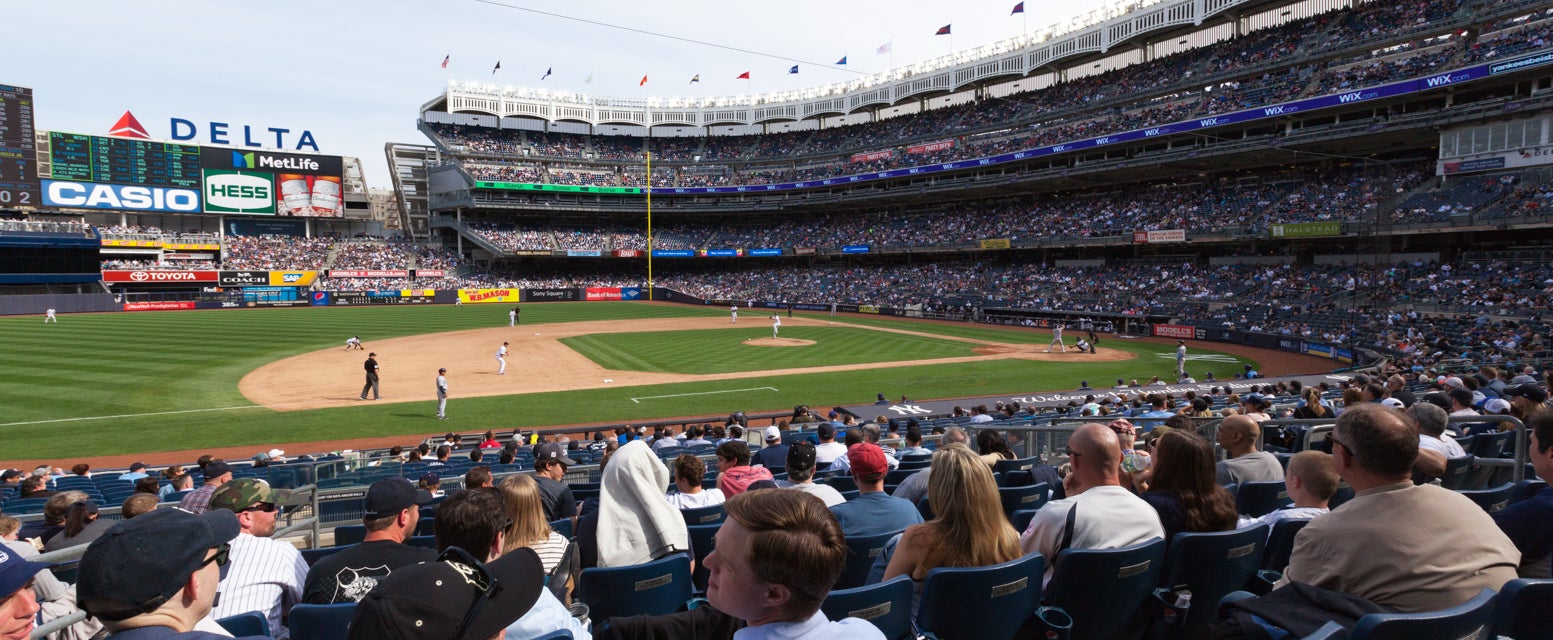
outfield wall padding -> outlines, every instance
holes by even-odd
[[[55,308],[59,313],[106,312],[119,310],[119,305],[115,303],[113,295],[106,293],[92,294],[36,294],[0,296],[0,315],[17,315],[42,314],[49,308]]]

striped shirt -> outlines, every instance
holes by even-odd
[[[278,640],[289,639],[289,631],[283,621],[284,614],[302,599],[302,590],[308,571],[308,566],[297,550],[291,545],[268,538],[257,537],[244,532],[231,542],[231,564],[226,577],[221,580],[218,588],[219,604],[211,610],[211,618],[219,619],[252,611],[260,612],[266,617],[272,634]]]
[[[544,542],[526,546],[536,553],[541,561],[542,567],[547,574],[556,568],[570,543],[567,538],[551,530],[548,537]]]
[[[202,486],[183,497],[178,506],[182,510],[198,515],[207,512],[209,503],[214,493],[219,487],[207,484]]]

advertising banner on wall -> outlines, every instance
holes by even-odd
[[[566,288],[562,289],[522,289],[522,297],[524,301],[534,302],[549,301],[580,301],[580,295],[578,289],[572,288]]]
[[[200,209],[200,193],[198,189],[111,184],[57,180],[44,180],[43,185],[44,204],[53,207],[120,210],[138,212],[198,213]]]
[[[112,283],[181,283],[204,282],[213,283],[218,282],[218,271],[158,271],[136,270],[103,270],[102,275],[102,281]]]
[[[310,302],[314,306],[327,306],[331,304],[331,292],[325,291],[316,291],[312,293]]]
[[[941,140],[932,142],[909,146],[906,150],[907,155],[914,155],[935,152],[953,148],[956,143],[952,140]]]
[[[1152,332],[1154,336],[1184,339],[1192,339],[1196,336],[1193,326],[1185,325],[1155,324],[1152,327]]]
[[[1177,243],[1186,241],[1186,233],[1184,229],[1175,229],[1173,230],[1163,230],[1135,231],[1133,234],[1133,244],[1158,243]]]
[[[302,287],[311,286],[317,281],[318,271],[269,271],[269,286],[295,286]]]
[[[123,310],[128,311],[153,311],[176,310],[190,310],[198,308],[196,301],[148,301],[146,302],[129,302],[123,304]]]
[[[220,170],[205,170],[203,180],[205,205],[204,210],[209,213],[221,213],[263,215],[274,215],[276,211],[276,200],[273,176],[266,173]]]
[[[217,184],[229,190],[237,187],[236,200],[224,204],[207,200],[207,213],[230,213],[228,207],[235,203],[242,204],[242,213],[277,214],[281,216],[312,217],[342,217],[344,210],[342,196],[343,159],[339,156],[311,155],[252,149],[237,149],[214,147],[201,147],[200,164],[206,176],[206,194],[211,193],[211,176],[216,175]],[[268,181],[270,185],[265,196],[268,211],[249,210],[259,201],[260,180]]]
[[[515,288],[501,288],[499,289],[461,289],[457,292],[459,301],[463,303],[516,303],[520,301],[519,289]]]
[[[410,273],[408,270],[336,270],[332,269],[327,271],[326,277],[333,278],[404,278],[409,277]]]
[[[776,248],[756,248],[755,249],[751,249],[746,253],[750,256],[759,257],[769,257],[782,255],[782,249]]]
[[[444,270],[417,269],[413,271],[416,278],[439,278],[446,277],[446,271]]]
[[[893,156],[893,151],[887,150],[875,151],[855,154],[851,156],[850,161],[856,163],[870,162],[889,158]]]
[[[585,289],[585,301],[622,300],[621,288],[610,288],[590,287]]]
[[[218,286],[227,287],[264,286],[270,285],[270,272],[266,271],[218,271]]]
[[[1270,237],[1275,238],[1327,237],[1342,235],[1342,221],[1337,221],[1278,224],[1270,225]]]
[[[615,257],[628,258],[635,258],[644,256],[644,252],[640,250],[628,249],[630,250],[616,250],[612,252]]]
[[[1005,237],[1000,239],[988,239],[980,241],[980,248],[986,250],[990,250],[1007,249],[1011,248],[1011,241]]]

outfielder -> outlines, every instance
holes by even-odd
[[[506,364],[505,357],[507,356],[509,343],[504,341],[497,351],[495,356],[499,363],[498,375],[504,375]]]
[[[735,304],[730,307],[731,320],[731,324],[736,324],[737,320],[738,311],[739,307]]]
[[[444,368],[439,368],[436,383],[438,403],[437,412],[437,419],[446,419],[445,409],[447,401],[448,386],[445,376],[447,370]]]
[[[358,336],[352,336],[345,341],[345,350],[353,350],[351,349],[360,350],[364,348]]]
[[[45,323],[57,323],[58,322],[55,308],[47,308],[46,311]]]
[[[773,339],[777,338],[781,324],[781,318],[779,314],[775,314],[771,317],[773,322],[772,329],[773,332],[772,337]]]
[[[1060,323],[1054,325],[1052,330],[1053,338],[1046,351],[1046,353],[1051,353],[1052,347],[1054,345],[1060,348],[1062,353],[1066,353],[1066,348],[1062,337],[1063,325]]]
[[[515,327],[517,320],[517,316],[518,312],[516,307],[512,308],[514,309],[509,310],[509,327]]]

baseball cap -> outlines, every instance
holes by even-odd
[[[438,635],[451,638],[487,638],[497,634],[527,613],[539,599],[544,579],[544,571],[537,555],[529,548],[518,548],[488,563],[482,563],[461,548],[449,546],[436,561],[396,569],[359,602],[349,628],[349,639],[390,640],[424,638],[435,629]]]
[[[1379,401],[1379,403],[1385,406],[1395,409],[1404,409],[1404,404],[1400,399],[1394,398],[1385,398]]]
[[[835,437],[835,426],[829,423],[821,423],[817,429],[818,437],[821,439],[830,439]]]
[[[1493,398],[1484,403],[1484,411],[1489,414],[1506,414],[1510,412],[1512,408],[1509,402],[1501,398]]]
[[[129,471],[139,471],[148,467],[145,463],[137,461],[129,466]]]
[[[1524,397],[1533,402],[1545,402],[1548,398],[1548,392],[1542,389],[1534,383],[1511,386],[1504,389],[1503,394],[1506,397]]]
[[[254,478],[243,478],[226,483],[214,492],[209,503],[209,509],[225,509],[235,512],[241,511],[256,503],[266,503],[281,506],[296,506],[304,503],[288,489],[272,489],[265,480]]]
[[[440,484],[440,477],[437,473],[428,471],[424,473],[419,477],[419,481],[421,484],[432,485]]]
[[[157,609],[184,586],[190,576],[203,565],[208,550],[229,542],[238,535],[240,528],[234,513],[217,509],[198,515],[177,509],[158,509],[129,520],[121,521],[90,544],[80,562],[77,598],[80,607],[94,616],[106,620],[122,620]]]
[[[434,498],[429,492],[420,489],[413,483],[401,477],[391,477],[377,481],[370,486],[365,497],[363,520],[369,520],[394,516],[413,505],[424,505],[430,503]]]
[[[204,478],[214,478],[231,472],[230,466],[225,462],[221,460],[216,460],[207,464],[204,470]]]
[[[30,562],[8,547],[0,546],[0,600],[7,598],[27,585],[35,575],[50,565],[46,563]]]
[[[775,426],[768,426],[764,432],[764,437],[766,441],[774,442],[780,440],[781,436],[779,428]]]
[[[788,470],[805,470],[814,468],[816,464],[816,446],[806,441],[796,441],[791,444],[787,453],[786,466]]]
[[[1465,382],[1460,378],[1455,376],[1446,377],[1442,382],[1446,386],[1459,389],[1465,389]]]
[[[1537,378],[1531,375],[1523,373],[1515,376],[1509,380],[1511,385],[1532,384],[1536,384]]]
[[[374,352],[370,352],[369,355],[369,357],[373,357],[377,354]]]
[[[21,470],[12,468],[0,473],[0,481],[9,482],[17,478],[20,478],[26,474]]]
[[[551,460],[558,461],[565,465],[570,466],[578,464],[576,461],[568,457],[565,450],[559,443],[543,443],[534,447],[534,454],[536,462],[546,460]]]
[[[851,466],[851,471],[854,476],[882,475],[888,471],[888,463],[883,452],[877,445],[870,443],[859,443],[850,448],[847,455]]]

